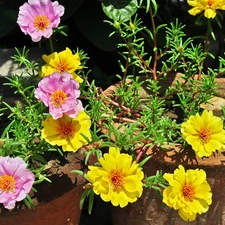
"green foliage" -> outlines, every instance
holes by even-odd
[[[95,132],[93,133],[94,139],[99,145],[99,149],[103,147],[116,146],[130,154],[135,159],[143,165],[146,161],[151,160],[150,156],[139,158],[139,154],[150,146],[157,146],[166,150],[165,146],[174,143],[183,143],[180,131],[181,123],[194,114],[202,111],[201,104],[206,103],[215,93],[216,84],[215,77],[224,72],[225,61],[222,57],[219,59],[220,65],[220,69],[205,68],[204,65],[207,58],[214,58],[213,54],[208,51],[208,42],[203,41],[213,34],[211,24],[206,24],[207,30],[206,36],[187,36],[187,27],[177,19],[171,22],[161,23],[157,24],[157,13],[160,8],[154,0],[148,0],[146,1],[140,1],[138,6],[131,1],[123,6],[127,2],[102,1],[103,10],[109,19],[105,21],[115,30],[109,36],[119,35],[122,39],[117,45],[117,49],[119,56],[118,62],[121,69],[121,73],[116,75],[120,82],[112,88],[103,92],[101,88],[97,88],[95,81],[88,85],[88,90],[83,90],[83,94],[88,101],[87,110],[92,119],[92,121]],[[162,171],[157,171],[156,175],[145,178],[143,187],[155,189],[159,193],[168,185],[163,176]],[[148,16],[151,24],[145,23],[140,15],[144,10]],[[164,33],[164,41],[160,36]],[[128,14],[129,10],[136,13]],[[100,134],[100,139],[96,133]],[[96,152],[98,148],[94,148]]]
[[[51,182],[45,173],[46,162],[44,156],[44,152],[56,151],[61,155],[61,151],[58,147],[52,146],[43,140],[40,139],[41,135],[41,124],[46,115],[45,110],[45,106],[34,98],[34,90],[39,80],[38,69],[38,64],[35,62],[30,62],[28,59],[28,50],[24,47],[21,52],[16,48],[17,54],[12,58],[21,65],[24,64],[26,67],[25,71],[20,74],[13,74],[12,77],[7,77],[8,82],[3,84],[9,86],[15,90],[14,94],[20,97],[21,101],[18,101],[15,107],[1,100],[1,105],[6,106],[2,108],[1,107],[2,117],[7,109],[11,112],[8,117],[9,123],[2,133],[1,138],[4,142],[0,148],[0,155],[2,156],[21,157],[27,164],[29,168],[35,175],[35,184],[45,181]],[[30,200],[28,195],[24,201],[29,208],[33,207],[31,198]]]
[[[121,1],[115,0],[102,0],[102,8],[105,13],[109,18],[119,22],[125,22],[127,21],[136,13],[138,6],[137,0],[125,0]]]
[[[91,119],[92,124],[91,131],[92,141],[87,140],[90,147],[85,153],[85,166],[89,165],[90,157],[94,155],[97,159],[102,157],[105,150],[112,146],[118,146],[122,151],[131,155],[141,168],[151,157],[145,152],[149,147],[156,146],[166,150],[165,146],[176,142],[183,143],[180,132],[181,123],[194,114],[202,111],[201,104],[206,103],[215,93],[216,86],[215,77],[225,73],[225,57],[219,57],[219,69],[214,69],[204,65],[208,58],[215,58],[209,48],[209,37],[215,39],[212,24],[209,20],[202,20],[202,15],[197,19],[196,23],[206,24],[206,36],[199,35],[193,36],[187,35],[187,27],[177,19],[158,23],[162,19],[157,13],[161,10],[159,1],[153,0],[127,0],[123,1],[103,0],[99,5],[92,2],[86,7],[80,7],[86,2],[81,0],[77,4],[64,0],[66,8],[72,7],[64,17],[67,18],[76,13],[73,19],[83,35],[88,41],[102,50],[118,52],[118,61],[121,71],[114,76],[120,81],[111,89],[104,91],[99,86],[98,80],[89,80],[88,75],[90,71],[87,65],[89,58],[84,51],[77,49],[81,60],[82,70],[76,71],[85,81],[80,84],[81,98],[85,100],[85,109]],[[17,54],[12,57],[14,61],[26,67],[23,73],[12,75],[5,84],[15,89],[15,93],[22,97],[22,101],[12,106],[1,100],[4,106],[0,111],[2,117],[6,109],[10,109],[10,122],[2,134],[3,144],[0,148],[0,155],[5,156],[10,155],[14,157],[18,156],[24,159],[35,175],[36,179],[35,184],[45,181],[50,181],[45,173],[46,164],[44,156],[45,151],[57,151],[62,154],[59,148],[51,146],[41,139],[41,123],[46,115],[44,106],[34,98],[34,89],[39,80],[40,62],[31,62],[28,58],[29,51],[24,47],[21,52],[16,48]],[[157,171],[155,176],[145,177],[143,187],[155,189],[159,194],[168,184],[163,177],[162,171]],[[80,207],[82,207],[86,198],[89,198],[88,212],[91,213],[94,197],[92,185],[88,183],[81,198]],[[110,84],[113,79],[108,77],[96,66],[96,79],[104,79],[105,83]],[[66,26],[61,26],[54,31],[66,36]],[[72,170],[71,172],[81,175],[88,180],[86,172],[78,170]],[[32,207],[31,200],[28,195],[24,201],[27,206]],[[221,27],[221,14],[214,21]],[[223,108],[223,118],[225,118],[225,109]],[[99,161],[94,164],[99,166]]]
[[[147,177],[146,176],[145,181],[143,185],[146,188],[151,188],[155,190],[160,194],[161,189],[163,189],[167,187],[168,185],[167,181],[163,178],[163,174],[162,171],[158,171],[157,170],[156,175]]]

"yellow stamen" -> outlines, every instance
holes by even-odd
[[[182,191],[185,198],[190,201],[193,201],[195,195],[195,191],[193,186],[191,185],[184,185],[183,190]]]
[[[208,0],[208,6],[210,7],[214,4],[214,0]]]
[[[72,137],[75,132],[75,128],[74,127],[71,123],[66,123],[68,124],[61,124],[59,128],[59,132],[62,138],[69,137],[67,136]]]
[[[50,23],[50,20],[44,15],[39,15],[35,17],[33,22],[34,26],[38,31],[42,31],[47,29]]]
[[[62,73],[67,71],[68,69],[68,64],[65,62],[63,61],[59,63],[56,68],[56,72]]]
[[[52,93],[50,99],[53,105],[58,108],[62,106],[62,105],[66,100],[68,96],[67,95],[63,90],[56,90],[56,91]]]
[[[121,171],[114,171],[111,173],[110,180],[111,188],[114,189],[112,190],[117,192],[119,191],[123,188],[124,184],[124,176]]]
[[[13,192],[15,188],[16,181],[12,176],[6,175],[2,175],[4,176],[0,176],[0,192]]]
[[[199,135],[200,138],[202,143],[207,143],[210,139],[210,130],[205,129],[201,129],[203,130],[200,130]]]

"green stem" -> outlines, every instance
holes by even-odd
[[[44,138],[43,140],[42,138],[38,145],[36,149],[38,151],[38,153],[45,142]]]
[[[50,49],[51,53],[55,52],[54,51],[53,42],[51,36],[49,39]]]
[[[32,110],[30,111],[34,110],[31,108],[33,108],[31,103],[29,99],[27,97],[23,90],[19,87],[17,87],[19,92],[22,96],[26,102],[29,106],[29,108]]]
[[[206,52],[208,45],[209,33],[210,33],[212,32],[211,21],[210,19],[207,19],[207,30],[205,36],[205,40],[204,47],[203,51]],[[204,60],[203,60],[200,65],[200,67],[198,75],[198,80],[201,80],[202,74],[202,69],[204,64]]]
[[[151,19],[153,33],[153,37],[154,45],[153,50],[155,55],[154,58],[153,72],[153,80],[157,80],[156,70],[157,64],[157,45],[156,30],[155,23],[153,15],[152,9],[151,6],[149,10]]]
[[[41,48],[41,41],[38,42],[38,47]]]

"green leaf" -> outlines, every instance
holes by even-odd
[[[35,161],[43,162],[41,163],[46,164],[46,162],[44,158],[44,157],[37,153],[38,154],[34,153],[32,157],[32,159],[37,160]]]
[[[81,208],[79,209],[82,209],[84,204],[85,198],[89,196],[90,192],[90,189],[85,189],[82,194],[80,201],[79,207]]]
[[[151,0],[152,4],[153,12],[153,17],[156,15],[158,7],[156,1],[155,0]]]
[[[34,204],[30,196],[29,195],[28,193],[26,196],[27,197],[23,199],[23,201],[28,208],[30,209],[34,209]]]
[[[94,202],[94,196],[95,196],[92,188],[90,191],[89,198],[88,211],[89,214],[91,214]]]
[[[146,158],[142,160],[139,164],[139,167],[143,167],[143,166],[151,157],[152,156],[147,156]]]
[[[129,20],[136,12],[138,8],[138,5],[137,0],[122,0],[124,1],[118,0],[102,0],[102,8],[105,13],[109,18],[114,20],[116,21],[125,22]]]
[[[76,170],[72,170],[69,172],[78,174],[82,176],[87,180],[88,180],[86,173],[82,172],[84,171]]]

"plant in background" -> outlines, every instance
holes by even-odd
[[[143,168],[145,163],[152,158],[147,153],[154,145],[167,151],[166,146],[180,143],[184,148],[190,143],[197,157],[210,156],[213,152],[224,150],[225,142],[225,135],[224,126],[221,118],[214,116],[212,111],[202,109],[202,103],[207,103],[215,93],[216,87],[215,77],[224,72],[224,57],[219,58],[220,69],[214,69],[203,65],[208,57],[215,58],[208,50],[209,36],[215,37],[213,32],[212,21],[221,27],[221,20],[219,16],[219,10],[223,10],[222,1],[205,1],[201,9],[198,1],[187,1],[193,8],[188,12],[193,15],[200,14],[198,20],[201,20],[203,11],[206,18],[207,31],[203,42],[201,37],[187,37],[185,26],[177,18],[169,23],[157,22],[163,20],[156,20],[159,8],[155,0],[148,0],[146,5],[143,1],[131,0],[117,8],[112,2],[102,1],[102,8],[108,18],[105,22],[114,29],[110,36],[118,35],[121,42],[117,45],[119,63],[122,73],[114,75],[120,80],[118,84],[104,91],[95,85],[95,80],[89,81],[86,64],[87,56],[83,51],[74,52],[68,47],[63,46],[64,51],[54,52],[54,47],[50,38],[53,28],[57,28],[64,9],[58,2],[30,0],[20,8],[18,23],[24,33],[30,35],[33,41],[40,41],[42,37],[49,38],[51,53],[42,55],[43,63],[31,63],[27,58],[28,52],[25,47],[22,52],[18,51],[14,58],[19,63],[26,66],[25,72],[19,75],[13,75],[6,84],[16,88],[18,93],[23,97],[23,104],[18,103],[15,107],[3,102],[11,112],[9,117],[11,121],[2,134],[3,143],[0,149],[0,154],[5,160],[9,156],[15,159],[19,158],[24,161],[28,168],[34,175],[35,179],[33,189],[35,184],[48,179],[47,175],[43,173],[46,165],[44,155],[50,151],[63,155],[65,151],[77,152],[82,146],[86,148],[84,162],[88,168],[87,172],[74,170],[70,171],[83,175],[87,180],[81,201],[81,208],[85,198],[89,196],[89,212],[91,212],[94,194],[100,195],[103,200],[117,206],[123,207],[138,200],[141,196],[144,188],[151,188],[156,190],[160,195],[164,203],[178,211],[183,220],[194,220],[196,215],[207,211],[212,201],[212,195],[210,187],[206,179],[206,174],[202,169],[186,170],[180,164],[172,175],[161,170],[157,171],[155,175],[147,176]],[[10,188],[0,186],[0,190],[15,193],[14,188],[17,184],[17,180],[9,173],[0,172],[0,179],[5,181],[10,178]],[[144,12],[149,15],[147,24],[139,14]],[[24,195],[16,200],[23,200],[31,204],[31,199]],[[27,12],[23,12],[26,7],[30,14],[28,26],[23,20],[28,16]],[[89,165],[89,159],[92,154],[96,157],[96,163]],[[0,193],[0,202],[4,203],[2,196]],[[84,107],[80,99],[85,99]],[[24,74],[29,75],[24,80]]]

